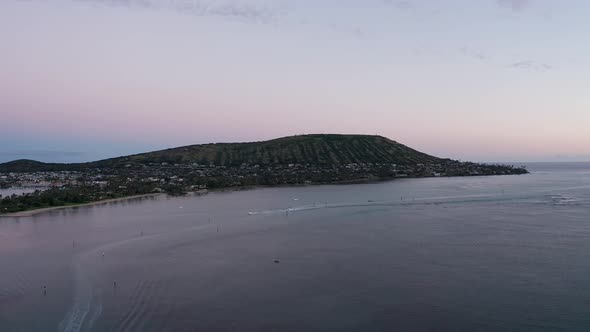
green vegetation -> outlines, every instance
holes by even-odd
[[[239,166],[243,164],[274,165],[300,164],[313,165],[339,165],[355,163],[391,163],[403,165],[421,163],[436,163],[439,159],[416,151],[408,147],[380,136],[354,135],[305,135],[282,138],[264,142],[246,143],[232,143],[197,145],[178,148],[110,160],[112,164],[135,162],[144,163],[157,162],[213,164],[217,166]]]
[[[181,164],[194,163],[209,165],[235,167],[244,164],[267,166],[275,165],[301,164],[318,166],[339,165],[355,163],[382,163],[403,165],[426,164],[440,163],[444,160],[414,150],[404,145],[380,136],[358,135],[317,134],[286,137],[268,141],[247,143],[226,143],[194,145],[86,163],[70,164],[58,164],[44,163],[28,160],[18,160],[10,163],[0,164],[0,172],[20,172],[61,171],[66,170],[73,171],[91,168],[101,168],[124,167],[128,165],[159,163]]]
[[[0,197],[0,213],[11,213],[44,208],[66,206],[72,206],[104,200],[127,197],[137,195],[149,194],[153,192],[153,186],[138,185],[134,186],[126,186],[124,189],[114,183],[106,187],[85,184],[73,186],[65,186],[42,191],[38,190],[32,193],[20,195],[13,195],[5,197]],[[171,194],[175,193],[171,191]]]
[[[179,195],[196,190],[264,185],[268,186],[279,185],[344,183],[411,177],[466,176],[521,174],[527,173],[526,169],[503,165],[491,165],[462,162],[430,156],[383,137],[362,135],[307,135],[282,138],[264,142],[210,144],[189,146],[86,163],[72,164],[50,164],[27,160],[14,161],[0,165],[0,186],[25,186],[29,183],[38,186],[43,183],[52,189],[19,196],[11,196],[0,199],[0,214],[40,208],[80,204],[103,200],[157,192]]]

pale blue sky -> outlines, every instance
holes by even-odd
[[[416,1],[374,0],[221,0],[217,1],[175,0],[83,0],[27,1],[5,0],[0,3],[0,113],[2,121],[0,136],[0,161],[23,157],[44,160],[69,161],[90,160],[165,147],[210,142],[259,140],[295,134],[327,132],[381,134],[433,155],[475,161],[590,160],[590,95],[588,91],[590,48],[590,1],[509,0]]]

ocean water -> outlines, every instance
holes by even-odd
[[[0,331],[393,331],[590,331],[590,163],[550,164],[528,164],[532,174],[517,176],[409,179],[369,184],[267,188],[175,198],[161,197],[50,212],[30,218],[0,218]]]

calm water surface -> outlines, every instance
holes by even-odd
[[[529,164],[530,176],[409,179],[373,184],[256,189],[178,198],[161,197],[98,206],[56,211],[28,218],[0,218],[0,331],[464,331],[590,331],[590,164],[571,164]]]

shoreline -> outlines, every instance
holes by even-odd
[[[95,206],[105,204],[126,201],[139,198],[155,197],[168,194],[162,193],[152,193],[150,194],[146,194],[129,196],[91,202],[73,205],[56,206],[22,211],[4,214],[0,214],[0,218],[11,218],[32,217],[47,212],[72,208]],[[236,186],[238,187],[227,187],[208,189],[207,192],[229,192],[267,188],[280,187],[299,187],[310,186],[333,185],[361,184],[381,182],[395,180],[395,178],[373,178],[369,179],[346,180],[329,183],[299,184],[271,185]],[[200,194],[196,191],[194,192],[188,192],[180,196],[185,196],[189,194]]]
[[[150,194],[136,195],[116,198],[103,200],[92,202],[73,205],[58,206],[52,207],[42,208],[17,212],[10,213],[6,214],[0,214],[0,218],[10,218],[31,217],[35,216],[39,214],[51,211],[60,210],[71,208],[86,207],[99,205],[111,203],[122,202],[126,201],[140,198],[155,197],[166,194],[160,193],[152,193]]]
[[[215,188],[207,189],[207,192],[229,192],[247,190],[252,190],[262,188],[285,187],[298,187],[311,186],[334,185],[343,185],[366,184],[376,183],[408,179],[433,178],[463,177],[492,176],[522,175],[524,174],[505,174],[503,175],[470,175],[456,176],[434,177],[418,176],[420,177],[374,177],[349,180],[345,180],[323,183],[299,184],[262,185],[227,187]],[[0,219],[7,218],[33,217],[39,214],[51,211],[73,208],[93,206],[117,202],[121,202],[139,198],[155,197],[168,194],[162,193],[152,193],[146,194],[129,196],[73,205],[59,206],[35,209],[5,214],[0,214]],[[183,196],[187,194],[193,194],[198,192],[186,192]]]

